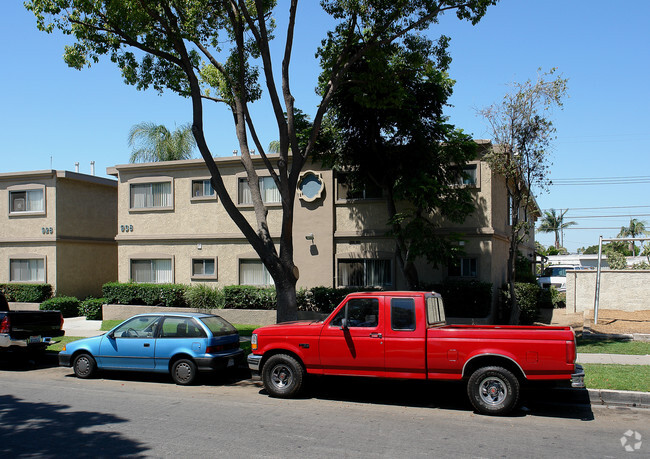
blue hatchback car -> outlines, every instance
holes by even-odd
[[[194,382],[198,371],[213,371],[236,366],[243,358],[244,352],[240,348],[238,332],[229,322],[219,316],[199,313],[154,313],[137,315],[125,321],[105,334],[68,343],[59,354],[59,366],[72,366],[77,377],[88,378],[93,376],[97,370],[116,370],[147,371],[169,373],[176,384],[186,385]]]

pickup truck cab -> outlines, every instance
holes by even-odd
[[[505,414],[515,407],[519,399],[520,385],[526,381],[566,381],[577,387],[584,387],[584,371],[575,363],[576,353],[575,336],[571,327],[529,326],[446,325],[442,297],[434,292],[373,292],[351,294],[323,321],[290,322],[256,329],[252,336],[252,353],[247,357],[250,370],[260,373],[265,388],[271,396],[288,398],[296,395],[303,387],[306,374],[362,376],[405,379],[466,381],[468,398],[477,411],[486,414]]]

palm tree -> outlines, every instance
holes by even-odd
[[[194,148],[196,147],[196,142],[192,132],[191,124],[184,124],[171,132],[163,125],[159,125],[149,122],[144,122],[134,125],[131,129],[128,136],[128,143],[133,149],[130,159],[130,163],[143,162],[172,161],[192,158]]]
[[[628,237],[635,238],[641,235],[647,235],[649,232],[645,229],[646,222],[639,220],[635,218],[631,218],[630,222],[628,227],[622,227],[617,237]],[[633,256],[637,255],[636,254],[635,249],[635,244],[632,240],[629,245],[631,251]]]
[[[565,222],[563,220],[565,215],[569,209],[566,209],[558,215],[555,209],[550,209],[550,211],[545,211],[539,227],[537,228],[537,232],[548,233],[554,233],[555,237],[555,248],[560,249],[560,233],[564,231],[564,229],[577,224],[575,221]]]

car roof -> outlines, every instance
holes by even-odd
[[[197,318],[201,318],[215,316],[214,314],[210,314],[193,312],[153,312],[147,313],[138,314],[131,317],[163,316],[173,316],[180,317]]]

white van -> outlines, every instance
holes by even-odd
[[[562,265],[554,265],[546,267],[543,272],[541,277],[538,278],[538,284],[543,288],[550,288],[550,286],[554,286],[559,292],[566,292],[566,274],[567,270],[576,270],[587,269],[577,265],[560,264]]]

